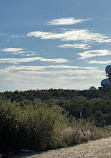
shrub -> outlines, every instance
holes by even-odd
[[[7,101],[3,101],[1,102],[0,103],[0,144],[2,147],[0,152],[15,150],[17,150],[23,148],[31,149],[36,150],[45,150],[59,147],[61,146],[60,135],[61,132],[67,125],[68,120],[66,115],[61,107],[56,106],[48,107],[48,106],[41,103],[41,105],[36,103],[38,102],[37,101],[33,101],[32,105],[25,105],[24,107],[20,107],[18,103]]]

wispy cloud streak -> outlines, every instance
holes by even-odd
[[[48,22],[49,25],[71,25],[83,22],[91,19],[82,19],[68,18],[57,18],[59,19],[55,19]]]
[[[23,51],[23,49],[21,48],[5,48],[0,51],[7,52],[16,52]]]
[[[32,57],[30,58],[4,58],[0,59],[0,63],[11,63],[15,64],[25,62],[31,62],[39,60],[38,61],[46,62],[59,63],[64,63],[69,61],[66,59],[60,58],[50,59],[39,57]]]
[[[94,57],[102,56],[106,56],[111,55],[111,51],[105,49],[103,50],[94,50],[86,51],[82,53],[78,53],[78,54],[80,57],[80,59],[84,59]]]
[[[0,70],[0,74],[2,74],[1,80],[6,83],[7,86],[9,86],[15,90],[18,85],[19,89],[30,89],[41,88],[39,89],[46,88],[66,88],[71,89],[76,87],[77,89],[80,88],[90,87],[92,83],[89,84],[87,81],[89,81],[92,76],[93,78],[93,82],[94,84],[95,80],[102,78],[102,74],[103,72],[96,67],[81,67],[77,66],[61,65],[40,66],[25,66],[13,65],[15,66],[11,66],[1,69]],[[74,80],[77,81],[82,81],[79,83],[79,87],[75,84]],[[39,88],[38,86],[36,87],[35,85],[39,85]],[[87,86],[86,84],[83,84],[87,82]],[[2,79],[3,77],[3,81]]]
[[[75,70],[73,69],[81,70],[79,69],[91,71],[92,70],[98,70],[98,67],[85,67],[77,66],[63,65],[54,65],[40,66],[24,66],[20,65],[22,66],[13,66],[7,67],[7,70],[24,70],[35,71],[39,70],[37,71],[41,70],[45,70],[48,69],[49,70],[53,69],[57,69],[58,72],[58,68],[60,70],[70,69],[73,70],[71,69]]]
[[[66,68],[65,65],[52,65],[50,66],[11,66],[4,69],[1,69],[0,72],[5,73],[17,73],[17,72],[23,75],[24,74],[28,74],[26,75],[33,74],[38,75],[36,74],[41,75],[45,75],[56,76],[56,78],[59,74],[59,76],[63,75],[68,76],[66,75],[70,75],[75,78],[80,75],[86,75],[82,77],[85,77],[91,75],[100,75],[104,72],[100,70],[96,67],[86,67],[70,66],[66,65]],[[62,67],[64,69],[61,69]],[[73,67],[74,69],[71,68]],[[61,68],[59,68],[60,66]],[[59,69],[56,69],[57,68]]]
[[[89,61],[88,63],[93,64],[110,64],[111,62],[111,60],[106,61],[102,61],[92,60],[93,61]]]
[[[10,38],[24,38],[24,35],[22,34],[15,34],[10,36],[12,37]]]
[[[57,47],[64,48],[71,48],[84,49],[88,49],[92,47],[86,44],[64,44]]]
[[[72,29],[71,30],[63,32],[64,33],[55,33],[49,32],[37,31],[31,32],[26,35],[29,37],[37,37],[43,39],[59,39],[63,41],[77,41],[88,42],[92,42],[90,43],[94,42],[103,43],[111,42],[111,39],[108,37],[102,34],[97,33],[93,33],[88,30],[82,29],[83,30]]]

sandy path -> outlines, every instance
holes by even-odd
[[[89,143],[82,144],[72,147],[64,148],[56,150],[52,150],[38,154],[28,155],[24,155],[14,156],[14,158],[99,158],[97,157],[106,158],[111,158],[111,136],[110,138],[106,138],[98,140],[87,142]]]

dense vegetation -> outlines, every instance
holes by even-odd
[[[51,89],[49,90],[35,90],[37,91],[32,90],[19,92],[19,91],[12,92],[8,92],[0,93],[0,147],[1,145],[0,151],[1,153],[10,151],[17,150],[24,148],[30,149],[38,151],[51,149],[55,148],[64,147],[72,145],[86,141],[90,139],[94,139],[105,136],[106,132],[105,130],[106,126],[111,125],[111,91],[106,92],[95,90],[75,91],[77,90],[66,90],[58,89],[60,90]]]
[[[111,91],[106,92],[102,91],[94,90],[89,90],[79,91],[73,90],[51,89],[49,90],[32,90],[19,92],[19,91],[12,92],[8,92],[0,93],[0,98],[1,100],[5,100],[9,99],[12,102],[19,102],[20,105],[20,102],[22,106],[23,102],[25,104],[30,101],[31,102],[36,99],[38,99],[42,101],[43,103],[49,105],[47,106],[57,105],[63,108],[68,112],[69,112],[69,115],[72,115],[78,119],[79,117],[80,119],[80,113],[84,119],[90,120],[94,122],[97,126],[101,126],[110,125],[111,123]]]

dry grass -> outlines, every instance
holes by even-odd
[[[76,126],[66,128],[63,132],[62,130],[61,137],[62,141],[65,146],[72,146],[78,144],[80,144],[86,142],[90,140],[94,140],[102,138],[107,138],[105,137],[111,136],[111,126],[109,126],[105,128],[95,127],[97,126],[92,125],[88,122],[84,124],[82,123],[76,124]]]

